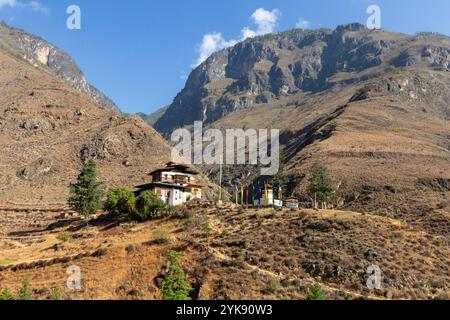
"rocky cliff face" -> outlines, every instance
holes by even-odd
[[[154,125],[164,114],[167,111],[168,107],[169,106],[165,106],[158,109],[152,113],[150,114],[141,113],[137,113],[136,115],[143,119],[145,122],[151,126],[155,126]]]
[[[280,141],[285,174],[289,180],[285,193],[296,197],[306,205],[312,201],[307,188],[312,166],[318,162],[325,163],[338,189],[332,202],[335,207],[396,217],[434,233],[450,235],[450,191],[447,186],[450,179],[450,38],[436,34],[420,34],[413,36],[380,30],[370,31],[357,23],[331,30],[310,31],[296,30],[250,39],[215,54],[191,73],[185,88],[154,127],[167,136],[177,127],[190,126],[195,120],[202,120],[210,127],[222,130],[230,128],[278,128],[281,133]],[[224,166],[224,185],[232,191],[242,175],[243,166]],[[212,180],[218,180],[218,166],[205,166]],[[246,165],[245,169],[254,172],[253,177],[258,179],[259,169],[255,166]],[[259,177],[270,181],[273,177]]]
[[[106,187],[120,185],[131,187],[148,182],[147,173],[163,165],[170,160],[170,149],[167,143],[158,133],[137,117],[130,117],[102,108],[89,97],[43,69],[34,67],[21,57],[17,58],[10,53],[0,49],[0,150],[0,203],[33,204],[65,204],[68,194],[68,186],[76,177],[85,160],[94,159],[98,162],[99,179],[104,182]],[[41,57],[47,56],[46,51]]]
[[[196,120],[201,120],[207,123],[211,123],[232,112],[304,92],[314,93],[340,86],[355,83],[375,77],[392,69],[416,65],[426,65],[433,69],[446,70],[450,69],[450,43],[448,38],[432,34],[421,34],[417,36],[410,36],[381,30],[371,31],[358,23],[339,27],[334,31],[326,29],[313,31],[303,30],[296,30],[249,39],[232,47],[212,55],[208,60],[192,72],[183,91],[178,95],[164,116],[156,122],[155,128],[164,134],[170,134],[173,129],[191,124]]]
[[[90,97],[101,106],[112,111],[120,112],[120,109],[112,101],[96,88],[87,82],[82,72],[70,56],[60,49],[52,45],[41,38],[32,35],[20,30],[10,27],[3,23],[0,23],[0,48],[7,51],[16,56],[27,61],[36,67],[43,68],[59,78]]]

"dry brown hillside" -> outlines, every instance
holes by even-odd
[[[293,177],[293,192],[299,195],[305,194],[308,174],[314,161],[321,160],[327,164],[339,188],[336,195],[336,205],[362,212],[369,212],[402,219],[412,224],[422,226],[430,232],[450,236],[450,123],[448,115],[449,110],[441,101],[449,101],[448,84],[438,74],[426,72],[405,70],[402,74],[383,78],[363,85],[348,102],[341,105],[335,104],[335,111],[323,119],[310,133],[311,144],[299,149],[289,160],[286,169]]]
[[[430,232],[449,236],[450,229],[450,131],[449,110],[444,101],[449,101],[448,76],[442,73],[411,69],[362,83],[358,85],[306,96],[302,94],[280,99],[275,103],[260,105],[245,111],[236,111],[215,122],[212,126],[223,129],[237,127],[252,128],[269,127],[282,129],[281,143],[285,165],[284,169],[290,180],[287,193],[297,197],[306,203],[311,201],[307,189],[312,167],[318,160],[326,164],[338,188],[332,205],[342,208],[347,208],[360,212],[368,212],[401,219],[426,229]],[[227,177],[236,176],[234,168],[228,168]]]
[[[103,109],[90,98],[56,78],[43,69],[37,68],[3,51],[0,51],[0,166],[0,203],[64,203],[67,196],[67,186],[76,176],[83,162],[88,159],[98,159],[100,179],[108,185],[125,185],[130,187],[145,181],[148,172],[170,160],[170,151],[165,141],[151,128],[137,117],[128,117]]]
[[[158,127],[163,124],[180,125],[180,109],[197,108],[201,113],[189,112],[191,119],[181,118],[187,126],[195,120],[202,120],[214,128],[273,128],[280,129],[285,174],[290,179],[286,194],[295,196],[305,203],[311,203],[311,198],[306,191],[312,167],[318,160],[326,164],[338,189],[332,202],[334,207],[400,218],[428,231],[449,236],[450,229],[450,38],[441,35],[423,34],[412,36],[383,30],[371,31],[360,25],[348,25],[332,30],[295,30],[251,39],[214,55],[192,73],[186,87],[156,125],[163,134],[169,131]],[[227,167],[225,171],[225,185],[234,188],[236,178],[241,176],[241,167]],[[207,168],[214,180],[218,168]]]
[[[304,204],[311,203],[311,198],[306,191],[312,167],[317,161],[325,162],[338,189],[332,202],[333,207],[399,218],[432,233],[450,236],[450,37],[426,32],[415,35],[402,34],[386,30],[370,30],[358,23],[338,27],[334,30],[293,30],[249,39],[215,54],[192,72],[184,88],[155,126],[162,134],[169,135],[174,128],[192,126],[194,121],[204,121],[205,125],[221,129],[250,128],[267,128],[280,129],[285,174],[290,181],[284,193],[298,197]],[[242,167],[225,167],[224,184],[232,190],[242,175]],[[207,168],[212,179],[216,182],[218,167]],[[255,173],[253,178],[258,178],[259,169],[247,167]]]
[[[448,105],[450,98],[448,73],[412,68],[357,84],[314,94],[300,94],[253,107],[248,110],[234,112],[215,122],[212,126],[223,129],[236,127],[253,128],[280,128],[282,132],[281,140],[285,172],[290,180],[287,192],[306,202],[311,202],[307,189],[312,166],[319,161],[326,164],[338,189],[332,202],[335,207],[399,218],[433,233],[449,236],[450,232],[450,121]],[[226,178],[230,180],[237,174],[230,167]]]
[[[13,294],[17,293],[24,279],[28,279],[36,299],[49,299],[53,287],[61,287],[63,299],[162,299],[161,286],[167,263],[166,250],[173,249],[183,253],[182,265],[187,274],[187,278],[194,288],[192,299],[304,299],[310,287],[317,281],[321,282],[327,299],[443,299],[449,295],[449,252],[448,239],[415,230],[399,220],[341,211],[286,210],[221,208],[198,209],[181,219],[167,218],[139,224],[120,222],[113,216],[103,216],[91,222],[89,227],[79,219],[59,220],[57,212],[7,212],[0,209],[0,289],[8,288]],[[377,265],[382,270],[381,289],[372,291],[367,288],[367,267]],[[71,290],[66,287],[69,266],[78,266],[81,270],[82,290]],[[168,244],[155,243],[162,229],[167,235]],[[64,231],[71,235],[67,241],[61,240],[59,236]]]

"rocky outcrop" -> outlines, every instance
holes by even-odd
[[[448,70],[450,66],[450,41],[448,37],[421,34],[416,36],[405,35],[381,30],[369,30],[359,24],[351,24],[339,27],[335,30],[323,29],[313,31],[307,30],[295,30],[248,39],[232,47],[214,54],[191,73],[184,89],[177,96],[166,112],[155,124],[155,128],[163,134],[169,134],[176,128],[191,125],[195,120],[211,123],[232,112],[259,104],[267,104],[274,100],[304,92],[320,92],[327,89],[366,80],[397,68],[421,65],[440,70]]]
[[[118,185],[131,187],[147,182],[147,173],[163,165],[170,160],[170,147],[154,130],[137,117],[127,116],[102,108],[90,98],[43,69],[34,67],[21,57],[15,57],[0,48],[0,147],[1,151],[0,164],[2,171],[0,178],[0,203],[41,204],[65,203],[68,195],[68,186],[76,177],[83,163],[93,158],[97,161],[99,178],[106,187]]]
[[[88,83],[83,73],[68,54],[39,37],[34,36],[23,31],[10,27],[3,23],[0,23],[0,47],[5,50],[27,61],[36,67],[41,67],[46,69],[60,79],[87,95],[104,108],[114,111],[120,112],[119,107],[112,101],[96,88],[92,85]]]

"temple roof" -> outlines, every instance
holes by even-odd
[[[186,188],[186,186],[181,185],[173,183],[163,182],[154,182],[156,183],[151,183],[138,186],[136,186],[136,188],[141,190],[144,189],[149,189],[155,187],[169,188],[185,190]]]
[[[199,173],[188,165],[181,164],[177,164],[173,162],[168,162],[170,163],[167,163],[165,168],[161,168],[153,171],[148,174],[152,176],[165,171],[174,171],[180,173],[196,175],[200,174]]]

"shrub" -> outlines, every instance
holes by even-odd
[[[178,301],[187,300],[191,300],[190,294],[194,290],[186,279],[186,276],[184,271],[179,264],[178,260],[182,255],[181,253],[171,250],[167,252],[168,260],[168,270],[164,278],[162,289],[163,296],[164,300],[173,300]]]
[[[433,299],[436,301],[449,301],[450,299],[450,298],[449,294],[445,292],[442,292]]]
[[[61,241],[66,242],[71,240],[72,238],[71,234],[70,233],[65,231],[66,232],[60,232],[57,236],[56,238]]]
[[[185,231],[191,232],[195,230],[201,230],[206,233],[210,231],[210,225],[209,218],[207,214],[194,214],[193,216],[187,219],[186,220],[184,224]]]
[[[279,281],[275,279],[271,279],[267,284],[266,289],[269,293],[275,294],[280,288],[280,283]]]
[[[263,223],[263,219],[262,217],[258,215],[256,218],[256,222],[258,227],[261,227]]]
[[[51,300],[53,300],[57,301],[62,300],[62,297],[61,288],[57,286],[52,289],[52,293]]]
[[[96,162],[91,160],[85,164],[80,173],[75,184],[70,184],[70,194],[68,199],[68,203],[71,209],[83,215],[88,216],[93,214],[101,208],[102,188],[101,190],[102,183],[97,181]]]
[[[8,260],[0,260],[0,266],[6,266],[11,264],[12,262]]]
[[[445,239],[441,238],[436,238],[433,242],[433,244],[437,247],[441,247],[445,245]]]
[[[170,238],[168,232],[164,229],[158,229],[153,232],[153,242],[157,244],[165,244],[170,242]]]
[[[177,215],[177,207],[173,206],[169,206],[169,205],[165,207],[165,215],[169,217],[178,218],[180,218]]]
[[[209,217],[207,215],[201,214],[199,217],[202,222],[201,224],[201,228],[202,232],[206,234],[208,237],[212,230],[212,229]]]
[[[145,191],[137,198],[136,203],[136,212],[131,216],[135,217],[139,220],[144,221],[152,218],[156,218],[160,212],[162,212],[165,208],[164,202],[150,191]]]
[[[174,218],[183,219],[189,219],[193,217],[194,215],[194,211],[186,206],[182,206],[178,208],[174,208],[174,212],[173,216]]]
[[[28,279],[24,279],[22,283],[22,286],[20,290],[18,295],[17,300],[21,300],[25,301],[30,300],[34,300],[34,299],[30,285]]]
[[[107,193],[107,197],[106,201],[104,205],[104,210],[112,214],[131,214],[135,211],[136,200],[135,196],[128,188],[124,187],[116,187],[109,189]]]
[[[300,220],[304,220],[307,216],[308,215],[307,212],[303,211],[300,211],[298,215],[298,219]]]
[[[14,300],[14,298],[11,294],[8,289],[5,289],[1,292],[0,297],[0,301],[3,301]]]
[[[317,283],[311,288],[310,288],[309,292],[306,298],[306,300],[325,300],[325,296],[319,283]]]

